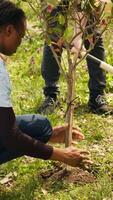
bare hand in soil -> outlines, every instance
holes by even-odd
[[[53,134],[51,138],[50,137],[50,142],[57,143],[64,143],[65,142],[65,138],[67,127],[67,125],[62,125],[64,126],[58,126],[53,128]],[[74,127],[72,129],[72,140],[73,138],[72,144],[73,142],[74,141],[79,140],[83,140],[84,139],[84,135],[82,134],[80,130]]]
[[[60,161],[73,167],[79,167],[83,168],[83,166],[87,165],[87,166],[92,164],[93,163],[90,159],[89,156],[89,152],[82,150],[76,149],[73,147],[67,147],[69,148],[62,149],[54,148],[53,153],[51,157],[51,160],[55,160]]]

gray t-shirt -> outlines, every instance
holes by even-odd
[[[11,92],[10,81],[8,73],[6,67],[5,63],[0,57],[0,107],[12,107],[12,105],[10,96]]]

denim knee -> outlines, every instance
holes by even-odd
[[[42,133],[40,136],[40,141],[45,142],[43,143],[47,143],[49,140],[52,134],[52,127],[50,121],[45,117],[43,122]]]
[[[47,118],[37,114],[32,114],[34,115],[24,115],[15,117],[17,118],[17,123],[21,131],[22,131],[32,137],[36,139],[40,140],[40,141],[45,143],[48,142],[52,134],[52,127],[50,122]]]

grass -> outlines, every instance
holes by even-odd
[[[76,92],[77,96],[76,103],[77,107],[74,114],[74,125],[80,127],[85,135],[86,139],[77,145],[78,147],[88,149],[91,153],[92,160],[99,165],[96,182],[91,184],[82,184],[84,185],[64,183],[66,181],[59,181],[45,187],[44,183],[40,177],[41,172],[53,168],[53,162],[47,161],[45,162],[41,160],[24,157],[15,160],[0,166],[0,181],[8,174],[11,173],[11,180],[5,184],[0,184],[0,200],[63,200],[113,200],[113,125],[113,116],[99,116],[89,113],[87,106],[88,96],[88,89],[87,85],[88,81],[88,73],[85,62],[77,68]],[[44,85],[44,82],[41,76],[40,68],[42,56],[42,42],[39,37],[34,36],[32,42],[26,39],[18,50],[17,54],[7,60],[8,67],[13,85],[13,95],[12,95],[15,112],[18,114],[35,113],[43,98],[43,94],[42,89]],[[111,36],[106,34],[104,38],[107,56],[107,61],[111,64],[113,64],[112,54],[113,46],[112,47],[113,39]],[[64,123],[64,112],[58,108],[54,114],[47,116],[51,121],[52,125],[56,125]],[[61,92],[59,97],[62,107],[65,108],[65,104],[66,84],[63,76],[61,74],[61,78],[59,82]],[[113,93],[113,76],[108,74],[107,77],[107,92]],[[107,98],[109,103],[113,106],[113,100],[108,94]],[[30,61],[34,58],[34,62]],[[36,52],[38,47],[38,53]]]

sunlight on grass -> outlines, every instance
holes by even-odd
[[[12,173],[11,181],[6,184],[0,184],[0,200],[70,200],[113,200],[113,116],[99,116],[89,113],[87,106],[88,98],[88,73],[85,61],[79,66],[77,67],[76,82],[76,94],[77,96],[76,101],[77,107],[74,114],[74,124],[80,127],[85,135],[85,140],[77,144],[78,147],[88,149],[91,153],[92,159],[99,167],[96,172],[96,181],[91,184],[85,184],[81,185],[77,184],[66,184],[65,181],[59,181],[47,188],[44,188],[44,182],[40,177],[40,173],[45,170],[53,168],[53,163],[49,161],[44,162],[44,161],[23,157],[0,166],[0,180],[2,180],[7,174]],[[44,82],[41,76],[41,71],[42,49],[43,45],[38,36],[34,36],[32,42],[26,39],[18,50],[17,54],[16,54],[8,60],[8,67],[13,84],[12,88],[13,90],[13,100],[15,112],[18,114],[33,113],[37,113],[37,109],[43,99],[43,93],[42,89],[44,85]],[[61,92],[59,96],[59,100],[61,103],[61,108],[57,108],[55,113],[51,115],[47,115],[53,125],[64,124],[64,117],[66,106],[65,107],[66,95],[66,84],[63,76],[61,74],[61,78],[59,82]],[[107,57],[108,62],[113,65],[113,37],[107,33],[104,37]],[[113,76],[107,73],[107,92],[113,93]],[[113,99],[108,96],[108,100],[112,106],[113,104]],[[40,52],[37,54],[37,47],[41,47]],[[34,58],[34,63],[31,62],[31,58]],[[13,175],[16,171],[17,176]],[[29,17],[30,19],[32,12]]]

